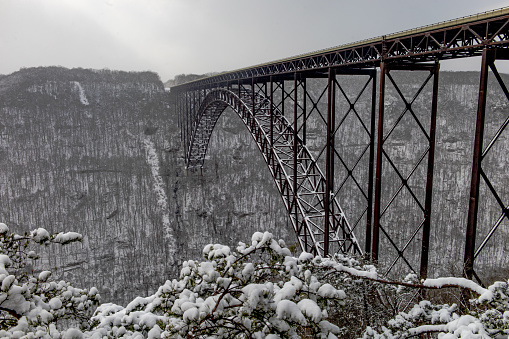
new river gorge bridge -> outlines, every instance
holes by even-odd
[[[484,136],[487,94],[494,86],[499,86],[509,101],[509,92],[496,66],[498,60],[509,60],[509,7],[487,12],[271,62],[224,73],[176,86],[171,89],[179,122],[187,169],[202,168],[211,135],[221,114],[229,107],[238,114],[253,137],[268,167],[283,200],[302,250],[322,256],[329,256],[337,253],[368,254],[374,260],[385,260],[389,270],[399,261],[424,278],[428,275],[435,152],[440,60],[482,56],[478,94],[476,127],[470,138],[474,140],[471,160],[471,179],[466,224],[460,225],[464,248],[463,274],[470,279],[477,278],[474,263],[487,244],[498,235],[509,217],[508,200],[500,192],[505,185],[494,179],[497,173],[488,175],[483,163],[495,145],[503,141],[502,135],[509,122],[507,115],[496,132],[489,136]],[[397,138],[397,130],[404,119],[412,121],[420,135],[411,135],[422,145],[416,153],[402,165],[391,138]],[[412,230],[407,239],[401,239],[397,227],[384,221],[398,199],[406,199],[410,208],[400,217],[413,221],[415,225],[404,224]],[[498,205],[498,213],[482,236],[478,231],[478,213],[480,201],[487,195],[480,195],[481,187]],[[422,75],[421,84],[408,95],[398,84],[397,71],[411,71]],[[355,188],[360,198],[356,213],[343,208],[339,195],[347,184]],[[402,102],[401,111],[391,118],[387,118],[387,85],[393,86],[397,99]],[[420,253],[420,263],[410,259],[408,248],[414,246]],[[344,81],[350,78],[361,79],[355,93]],[[417,103],[427,102],[425,114],[416,112]],[[356,136],[352,146],[346,145],[349,135]],[[343,127],[350,120],[349,128]],[[393,188],[385,191],[385,185]]]

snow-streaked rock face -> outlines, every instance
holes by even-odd
[[[42,68],[23,70],[0,79],[0,218],[17,232],[42,227],[51,231],[76,231],[84,236],[83,244],[71,245],[61,249],[48,248],[45,258],[50,267],[59,267],[61,276],[82,287],[98,286],[104,301],[125,303],[137,295],[150,295],[167,279],[176,277],[181,261],[200,257],[204,245],[211,243],[234,245],[240,240],[245,241],[257,230],[268,230],[291,245],[297,242],[273,181],[250,135],[234,112],[227,110],[215,126],[203,172],[186,172],[180,148],[180,136],[169,95],[155,74]],[[478,73],[441,73],[440,82],[431,255],[431,276],[461,274],[478,82]],[[407,169],[421,147],[415,140],[417,127],[404,120],[402,127],[389,141],[391,155]],[[507,225],[503,224],[478,263],[487,268],[486,274],[508,266]],[[398,245],[402,245],[415,229],[407,224],[409,202],[404,199],[383,222],[395,232]],[[507,181],[508,146],[506,142],[494,149],[490,159],[498,188]],[[491,93],[486,134],[493,134],[499,126],[495,120],[508,115],[503,92]],[[340,153],[357,152],[365,137],[341,131],[336,142]],[[349,181],[340,195],[341,203],[347,213],[354,216],[361,200]],[[319,118],[312,118],[308,130],[308,145],[318,155],[323,131]],[[489,220],[499,213],[492,200],[480,206],[480,232],[486,235]],[[396,114],[400,108],[396,92],[388,86],[386,115]],[[411,74],[399,76],[404,88],[412,93],[416,91],[415,76]],[[427,100],[419,99],[415,110],[426,116]],[[359,125],[348,118],[345,130],[356,131]],[[408,248],[406,253],[417,252],[420,242],[418,235],[416,245]],[[424,179],[414,180],[411,185],[424,188]],[[384,198],[395,188],[389,184],[384,190]],[[355,79],[347,91],[355,94]],[[425,166],[417,173],[425,177]],[[383,239],[381,248],[390,248]]]

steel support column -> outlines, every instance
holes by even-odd
[[[464,273],[466,278],[472,279],[474,271],[473,266],[475,247],[475,240],[477,224],[479,190],[480,186],[481,158],[483,144],[484,124],[486,107],[486,103],[488,80],[488,73],[490,64],[494,62],[494,51],[489,49],[484,49],[482,56],[482,64],[481,69],[478,102],[476,126],[474,144],[472,167],[471,183],[468,215],[466,233],[464,263]]]
[[[432,198],[433,182],[434,159],[435,149],[436,126],[438,95],[439,67],[438,62],[437,65],[431,72],[433,72],[433,78],[432,101],[430,125],[428,158],[427,169],[426,191],[425,196],[425,208],[424,215],[423,232],[421,250],[420,277],[422,279],[427,278],[429,254],[429,243],[431,223]]]
[[[185,123],[185,127],[186,131],[185,136],[185,151],[186,155],[185,157],[186,161],[186,165],[189,165],[187,164],[189,157],[189,126],[190,114],[186,114]],[[189,109],[189,92],[186,91],[184,94],[185,96],[185,111],[187,112],[191,111]]]
[[[270,106],[270,143],[271,149],[273,149],[274,141],[274,106],[272,103]],[[270,102],[273,103],[274,101],[274,93],[273,80],[273,76],[270,76]]]
[[[303,109],[303,117],[302,136],[302,141],[304,145],[306,145],[307,129],[307,118],[306,107],[307,101],[306,103],[307,93],[306,78],[304,77],[300,80],[302,81],[303,91],[303,101],[302,105]]]
[[[380,213],[381,191],[382,161],[383,130],[384,114],[385,83],[386,74],[387,70],[386,63],[382,62],[380,65],[380,79],[379,102],[378,128],[377,135],[377,152],[376,163],[375,186],[374,216],[372,238],[373,236],[373,243],[371,248],[372,252],[371,257],[373,261],[377,261],[379,257],[379,242],[380,234],[379,236]]]
[[[335,69],[329,67],[328,76],[328,95],[326,131],[326,173],[324,205],[325,212],[324,227],[324,254],[326,257],[329,253],[329,235],[331,230],[329,228],[331,215],[334,215],[334,211],[330,211],[333,206],[331,203],[331,197],[334,196],[334,143],[335,121],[335,82],[336,74]]]
[[[298,188],[297,184],[298,168],[299,164],[298,159],[298,146],[299,142],[298,131],[299,130],[298,125],[298,80],[299,76],[296,71],[294,74],[294,95],[293,99],[294,103],[293,110],[293,156],[293,184],[292,182],[293,190],[293,208],[295,215],[295,224],[298,225],[299,224],[298,213],[298,199],[297,194]]]
[[[254,115],[255,111],[255,94],[256,90],[255,89],[255,84],[254,77],[252,77],[251,80],[251,110]]]
[[[365,253],[367,254],[371,253],[371,244],[372,246],[371,240],[373,225],[373,192],[374,170],[375,139],[376,117],[376,92],[377,94],[376,88],[377,84],[376,77],[377,72],[374,69],[371,75],[372,83],[371,110],[370,131],[369,161],[368,166],[369,166],[368,173],[368,186],[367,209],[366,223],[365,238]]]

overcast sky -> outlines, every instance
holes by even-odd
[[[105,68],[132,71],[150,70],[159,73],[163,82],[181,73],[202,73],[230,70],[381,35],[507,6],[507,1],[494,0],[240,0],[0,0],[0,74],[12,73],[22,67],[57,65],[68,67]],[[478,61],[471,60],[459,63],[444,62],[442,69],[478,69]]]

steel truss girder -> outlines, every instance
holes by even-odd
[[[323,256],[339,253],[362,254],[359,244],[337,199],[331,196],[327,190],[327,180],[309,151],[295,131],[295,124],[292,125],[270,98],[265,95],[266,90],[254,90],[254,83],[251,88],[238,84],[236,89],[217,88],[209,91],[193,118],[194,129],[186,156],[187,168],[198,168],[202,167],[209,140],[214,126],[222,112],[228,107],[232,108],[240,117],[252,135],[268,166],[288,212],[302,249],[316,255]]]
[[[287,75],[291,77],[294,72],[309,72],[326,71],[331,67],[352,67],[363,68],[375,66],[379,66],[381,61],[403,63],[427,62],[480,55],[485,47],[509,47],[509,12],[506,8],[501,10],[495,10],[490,15],[474,16],[460,20],[452,21],[448,24],[435,25],[380,37],[349,44],[265,64],[225,73],[186,84],[177,87],[184,87],[189,86],[193,87],[197,84],[210,86],[214,84],[216,86],[241,79],[248,81],[253,78],[266,77],[273,75]]]

